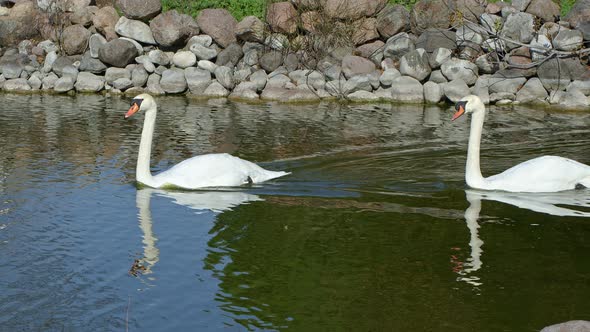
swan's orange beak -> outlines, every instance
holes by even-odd
[[[139,107],[137,103],[132,103],[131,107],[129,109],[125,115],[125,119],[127,119],[137,112],[138,110],[139,112]]]

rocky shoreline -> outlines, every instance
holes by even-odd
[[[300,0],[269,4],[265,21],[249,15],[239,22],[223,9],[202,10],[196,19],[174,11],[162,12],[160,0],[118,0],[116,6],[123,16],[108,2],[85,0],[52,1],[48,0],[15,0],[0,9],[0,91],[23,92],[138,94],[146,91],[152,95],[185,94],[196,97],[289,102],[316,101],[328,98],[363,102],[378,101],[408,103],[431,103],[454,102],[468,94],[478,94],[486,103],[555,105],[561,108],[584,109],[590,106],[590,68],[587,63],[589,51],[584,46],[590,39],[590,1],[578,1],[568,16],[559,18],[560,7],[550,0],[513,0],[511,4],[463,0],[445,1],[421,0],[410,11],[399,5],[392,5],[383,0]],[[39,24],[30,24],[32,18]]]

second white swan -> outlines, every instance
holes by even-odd
[[[483,126],[486,112],[485,107],[480,98],[474,95],[470,95],[461,99],[456,105],[456,111],[451,120],[455,120],[465,113],[472,113],[465,177],[467,185],[472,188],[487,190],[500,190],[512,192],[555,192],[575,189],[581,187],[590,188],[590,166],[581,163],[567,158],[552,156],[544,156],[535,158],[514,166],[499,174],[485,178],[481,175],[480,164],[480,145]]]
[[[136,171],[136,181],[151,188],[165,188],[172,187],[186,189],[195,189],[209,187],[219,187],[238,186],[250,183],[259,183],[286,175],[291,173],[280,171],[272,171],[266,170],[251,162],[224,153],[200,155],[183,161],[169,169],[153,176],[150,170],[150,157],[152,140],[157,112],[157,106],[155,100],[148,94],[141,94],[132,99],[131,106],[125,115],[126,119],[139,111],[145,111],[145,117],[139,149]]]

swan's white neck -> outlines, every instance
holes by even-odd
[[[486,181],[481,174],[480,163],[480,148],[481,138],[485,116],[485,108],[477,111],[473,112],[471,122],[470,134],[469,138],[465,178],[467,185],[473,188],[479,188],[483,189],[486,188]]]
[[[155,106],[150,108],[145,112],[145,116],[141,138],[139,149],[136,171],[136,180],[145,185],[152,187],[156,187],[150,170],[150,160],[152,141],[157,112],[157,108]]]

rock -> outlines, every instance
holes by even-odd
[[[444,83],[448,82],[448,81],[444,75],[443,75],[441,70],[434,70],[436,71],[432,71],[429,78],[429,81],[436,83]]]
[[[441,65],[441,70],[444,76],[450,81],[460,79],[468,85],[472,85],[476,82],[478,74],[478,67],[473,63],[469,61],[460,59],[452,58]]]
[[[398,4],[387,4],[384,9],[379,12],[377,19],[376,25],[379,33],[382,37],[386,39],[391,37],[395,35],[400,32],[403,32],[409,30],[410,24],[409,13],[407,9],[403,6]]]
[[[393,68],[389,68],[382,73],[379,79],[381,85],[386,88],[390,87],[393,82],[396,78],[401,76],[401,74],[397,69]]]
[[[260,99],[256,91],[257,89],[256,84],[252,82],[242,82],[237,85],[229,96],[230,99],[244,99],[249,100]]]
[[[72,77],[68,76],[63,76],[55,81],[54,84],[54,88],[53,86],[54,91],[60,93],[64,93],[74,89],[74,85],[75,81]]]
[[[212,39],[210,36],[206,35],[199,35],[191,37],[187,43],[187,48],[191,49],[190,48],[191,46],[195,44],[199,44],[203,46],[208,48],[211,47],[212,43]]]
[[[515,71],[498,71],[488,79],[489,93],[500,93],[504,92],[507,93],[516,94],[519,89],[524,85],[527,80]]]
[[[400,76],[393,81],[391,86],[392,92],[392,100],[394,101],[408,103],[421,103],[424,101],[423,88],[419,81],[413,78],[406,76]]]
[[[39,47],[47,54],[53,51],[53,52],[57,52],[58,50],[58,48],[53,41],[49,40],[45,40],[43,41],[38,43],[37,46],[38,47]]]
[[[165,92],[173,94],[180,93],[184,92],[187,88],[187,84],[183,70],[175,68],[171,69],[168,69],[163,72],[160,81],[160,85]]]
[[[213,59],[217,56],[217,52],[214,48],[209,48],[200,44],[196,43],[197,44],[192,44],[189,49],[192,53],[194,53],[199,60],[209,60]]]
[[[569,22],[573,26],[577,26],[580,22],[590,21],[590,0],[577,0],[570,9],[569,13],[565,16],[565,20]]]
[[[147,21],[152,18],[158,15],[162,10],[161,0],[117,0],[117,6],[123,13],[128,18],[136,20]]]
[[[419,34],[430,28],[441,29],[447,29],[450,25],[450,19],[452,12],[451,8],[445,1],[429,0],[420,0],[415,4],[410,12],[410,23],[412,32]]]
[[[218,66],[223,66],[234,67],[239,61],[243,57],[243,53],[242,48],[238,43],[232,43],[218,54],[216,64]]]
[[[185,69],[184,73],[187,84],[189,90],[192,94],[201,95],[205,90],[211,83],[212,79],[211,74],[209,71],[192,67],[190,67]]]
[[[215,70],[214,74],[218,82],[224,87],[229,90],[233,89],[234,85],[235,85],[233,76],[232,71],[229,67],[223,66],[218,66]]]
[[[396,35],[388,39],[384,47],[384,56],[395,59],[400,59],[404,55],[409,52],[415,50],[415,44],[407,33],[403,32]]]
[[[439,68],[442,64],[451,58],[451,54],[452,54],[451,50],[450,50],[446,48],[436,48],[432,53],[429,58],[429,62],[431,69],[435,69]]]
[[[293,53],[289,53],[283,60],[283,65],[287,70],[288,71],[292,71],[296,70],[299,66],[299,58]]]
[[[133,39],[143,43],[150,44],[157,44],[148,25],[140,21],[127,19],[125,16],[121,16],[115,26],[115,30],[119,35]]]
[[[482,44],[482,48],[486,51],[491,52],[502,53],[506,53],[507,51],[506,43],[502,40],[498,38],[489,38],[491,39],[486,39]]]
[[[356,48],[355,53],[360,56],[369,59],[378,65],[382,61],[383,55],[383,50],[385,43],[379,40],[373,42],[362,45]]]
[[[31,24],[31,22],[36,22],[38,19],[38,13],[33,3],[34,2],[21,1],[11,8],[8,16],[0,16],[0,45],[7,46],[16,44],[25,39],[37,39],[39,34],[38,24]]]
[[[171,10],[160,14],[158,16],[151,20],[150,25],[155,41],[160,45],[164,47],[170,47],[174,46],[185,45],[190,38],[199,34],[200,30],[198,25],[193,18],[185,14],[180,14],[175,10]],[[219,20],[218,24],[226,24]],[[204,9],[201,13],[207,11],[210,9]]]
[[[550,91],[555,90],[564,90],[572,80],[576,80],[580,78],[581,74],[585,72],[585,67],[575,58],[569,58],[555,59],[555,58],[543,62],[537,69],[537,75],[541,81],[546,90]]]
[[[274,34],[271,34],[265,38],[264,45],[273,50],[281,51],[289,47],[289,41],[287,36],[286,35],[277,33],[272,33]]]
[[[470,90],[467,84],[460,77],[449,82],[443,84],[444,95],[445,95],[447,99],[454,103],[458,102],[462,98],[470,94]]]
[[[479,21],[482,26],[493,33],[496,33],[501,30],[503,23],[502,17],[495,15],[485,13],[480,16]]]
[[[50,73],[42,79],[42,89],[45,90],[53,89],[58,79],[59,79],[58,76],[53,73]],[[73,88],[73,84],[72,82],[72,86]]]
[[[104,6],[106,7],[101,8],[94,14],[93,19],[93,25],[97,31],[106,36],[111,30],[114,34],[114,28],[117,23],[119,19],[119,16],[117,12],[113,7],[109,6]]]
[[[148,53],[148,57],[151,62],[158,65],[165,66],[169,65],[171,60],[171,58],[164,52],[160,50],[153,50]]]
[[[80,62],[79,71],[85,71],[90,72],[95,74],[99,74],[104,73],[107,68],[105,64],[103,63],[98,59],[93,58],[90,54],[90,52],[86,52],[82,58]]]
[[[574,320],[545,327],[539,332],[586,332],[590,331],[590,321],[578,320]]]
[[[275,70],[282,64],[283,60],[283,58],[281,52],[273,51],[271,51],[266,53],[260,58],[259,63],[262,69],[263,69],[268,72],[271,72]]]
[[[489,91],[489,81],[490,75],[481,75],[476,82],[474,86],[470,89],[472,94],[477,95],[481,99],[484,104],[489,104],[490,100]]]
[[[358,56],[350,55],[344,57],[342,61],[342,71],[346,78],[350,78],[354,76],[359,75],[371,73],[375,71],[376,67],[374,63],[367,59]]]
[[[62,42],[63,48],[67,55],[82,54],[85,50],[88,44],[89,39],[91,34],[84,26],[80,25],[73,25],[68,27],[63,30],[62,38]]]
[[[136,57],[135,61],[139,64],[141,64],[145,70],[149,73],[153,73],[155,70],[156,69],[154,64],[151,61],[147,55],[141,55],[143,56]]]
[[[97,33],[95,33],[89,37],[88,43],[90,54],[93,58],[98,58],[98,52],[100,48],[101,47],[107,43],[107,40],[101,35]]]
[[[511,39],[518,42],[526,44],[532,41],[534,34],[534,18],[531,14],[519,12],[519,13],[510,14],[507,18],[503,26],[501,33],[503,37]],[[521,46],[507,41],[506,46],[509,50]]]
[[[198,62],[198,68],[209,71],[211,73],[213,73],[217,67],[217,65],[207,60],[201,60],[199,61]]]
[[[261,43],[264,41],[264,24],[261,20],[254,16],[246,16],[236,25],[235,30],[235,34],[238,39],[245,41]]]
[[[590,80],[575,80],[569,84],[566,89],[568,91],[573,89],[577,89],[581,91],[584,95],[589,96],[590,94]]]
[[[431,69],[429,63],[428,55],[424,49],[420,48],[413,51],[409,52],[401,58],[400,65],[400,73],[403,75],[412,77],[420,81],[424,80],[428,77],[431,72]]]
[[[198,25],[204,33],[211,36],[217,44],[224,48],[232,43],[236,42],[235,29],[237,22],[233,16],[225,9],[203,9],[197,18]]]
[[[27,55],[31,53],[33,47],[33,43],[29,40],[24,40],[19,43],[18,44],[17,49],[18,47],[18,52],[21,54]]]
[[[92,24],[93,14],[98,8],[93,6],[89,6],[89,7],[82,8],[81,10],[75,12],[70,15],[70,21],[74,24],[79,24],[87,28],[91,26]]]
[[[547,22],[551,22],[556,21],[560,14],[560,6],[556,3],[551,0],[532,0],[526,10],[526,12],[536,17],[538,17]]]
[[[494,60],[490,54],[483,54],[476,59],[475,64],[476,64],[478,68],[480,73],[484,73],[489,74],[493,73],[497,70],[497,66],[494,62]]]
[[[126,78],[119,78],[112,83],[112,86],[116,89],[123,91],[133,86],[133,82],[130,79]]]
[[[143,87],[147,82],[149,75],[147,71],[145,69],[143,65],[138,65],[132,70],[131,75],[131,79],[133,86],[138,87]]]
[[[74,63],[73,62],[70,58],[64,56],[60,56],[53,62],[52,67],[53,72],[57,74],[59,77],[63,76],[63,68]]]
[[[352,23],[355,27],[351,38],[353,42],[356,46],[361,45],[365,43],[379,38],[379,34],[377,30],[376,22],[376,18],[362,18]]]
[[[524,12],[531,1],[532,0],[512,0],[511,5],[519,11],[523,12],[523,10]]]
[[[539,79],[535,77],[528,80],[524,86],[517,92],[516,97],[516,101],[523,103],[528,103],[538,101],[540,100],[543,101],[548,97],[548,94],[544,87]]]
[[[443,95],[443,90],[440,85],[431,81],[429,81],[424,84],[423,88],[424,94],[424,101],[428,103],[436,103],[440,102],[444,94]]]
[[[120,78],[130,79],[131,77],[131,73],[127,69],[121,68],[111,67],[106,69],[105,76],[104,76],[106,83],[107,83],[112,85],[114,81]]]
[[[75,82],[79,73],[77,68],[72,65],[66,65],[68,66],[64,66],[62,70],[62,77],[67,77],[65,76],[71,77],[74,82]]]
[[[364,17],[371,17],[384,8],[387,2],[386,0],[326,0],[324,4],[324,11],[327,16],[331,18],[355,20]]]
[[[456,36],[456,44],[460,46],[466,43],[466,42],[470,42],[478,45],[482,44],[484,40],[484,36],[488,36],[479,25],[468,23],[466,23],[458,28],[457,27]]]
[[[5,79],[15,79],[20,77],[22,72],[23,72],[24,67],[23,66],[16,62],[8,62],[10,63],[5,64],[1,67],[2,69],[2,73]]]
[[[374,93],[362,90],[359,90],[347,95],[346,98],[351,101],[358,102],[367,102],[376,101],[382,98],[380,98],[380,97],[375,94]]]
[[[139,55],[137,50],[134,44],[127,40],[119,39],[115,39],[108,42],[102,46],[99,50],[99,59],[104,63],[117,67],[124,67],[129,64],[133,62],[135,58]]]
[[[258,70],[251,74],[249,78],[250,81],[255,84],[258,92],[262,91],[265,87],[267,82],[267,75],[265,71],[263,70]]]
[[[279,101],[284,102],[315,102],[320,99],[319,94],[309,90],[309,89],[304,88],[302,89],[294,89],[286,90],[282,95]]]
[[[189,51],[180,51],[176,53],[175,53],[172,59],[172,63],[177,67],[181,68],[185,68],[193,66],[197,63],[197,58],[195,54],[193,52]]]
[[[204,90],[203,94],[204,96],[211,97],[226,97],[229,95],[229,91],[218,82],[214,81]]]
[[[431,29],[427,29],[419,37],[416,42],[416,48],[421,48],[425,49],[429,54],[438,48],[446,48],[450,50],[453,50],[457,48],[456,41],[456,36],[455,32],[451,31]]]
[[[559,103],[560,106],[567,109],[573,109],[586,110],[590,105],[590,98],[586,97],[579,89],[573,89],[566,92],[561,99]],[[6,90],[6,84],[5,87]]]
[[[297,27],[297,12],[292,4],[287,1],[282,2],[270,3],[267,8],[266,17],[266,21],[270,26],[271,30],[275,32],[282,33],[290,34],[295,32]]]
[[[78,76],[77,80],[74,86],[77,92],[96,92],[101,91],[104,87],[105,82],[103,77],[95,75],[91,73],[87,72],[80,72]]]
[[[31,89],[30,85],[28,83],[27,79],[23,78],[15,78],[13,79],[8,79],[4,82],[3,89],[6,91],[30,91]]]
[[[557,50],[566,51],[573,51],[582,47],[584,39],[583,38],[582,32],[575,30],[570,30],[562,29],[557,34],[553,40],[553,45]]]
[[[282,74],[278,74],[271,76],[269,74],[269,78],[268,78],[266,87],[277,87],[284,88],[287,84],[291,84],[291,80],[286,75]]]

